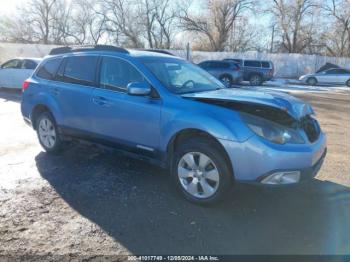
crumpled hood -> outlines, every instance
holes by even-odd
[[[299,99],[287,94],[281,92],[271,91],[244,90],[240,89],[231,89],[225,88],[219,90],[195,93],[183,94],[182,97],[195,99],[228,101],[235,102],[251,104],[264,105],[280,109],[287,112],[294,118],[298,120],[304,116],[310,114],[314,114],[312,107],[308,104]]]

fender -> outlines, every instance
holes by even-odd
[[[55,119],[56,123],[60,126],[63,122],[63,115],[57,102],[48,92],[39,92],[39,93],[34,96],[36,97],[33,97],[33,105],[34,105],[31,110],[30,117],[33,122],[32,116],[33,114],[33,110],[34,110],[36,106],[41,105],[46,106],[50,111]]]
[[[242,142],[250,138],[253,134],[251,130],[244,125],[236,125],[237,122],[241,122],[240,115],[233,111],[223,108],[215,108],[214,111],[222,111],[219,113],[212,112],[207,108],[206,113],[199,111],[190,111],[185,115],[181,112],[173,114],[168,112],[166,113],[162,112],[161,122],[162,121],[160,133],[161,137],[160,138],[161,151],[165,152],[168,145],[172,138],[181,131],[188,129],[196,129],[205,132],[218,139],[221,139],[233,141]],[[227,121],[227,119],[231,119],[231,121]]]

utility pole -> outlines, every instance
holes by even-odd
[[[275,24],[274,26],[273,24],[272,29],[271,43],[270,48],[270,53],[273,53],[274,41],[275,28]]]
[[[186,46],[186,60],[189,61],[190,61],[190,57],[191,59],[190,54],[190,43],[188,42]]]

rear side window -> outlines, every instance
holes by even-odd
[[[235,69],[240,69],[240,66],[238,64],[234,63],[232,63],[232,67]]]
[[[327,74],[349,74],[349,71],[342,69],[334,69],[327,71]]]
[[[34,70],[36,68],[37,64],[37,63],[31,60],[24,60],[22,67],[22,69],[27,69]]]
[[[197,65],[200,66],[202,68],[208,68],[209,67],[209,63],[207,62],[202,62]]]
[[[47,61],[42,65],[37,73],[37,76],[44,79],[51,80],[53,79],[58,68],[60,64],[62,59],[52,59]]]
[[[100,79],[100,84],[101,88],[109,89],[119,91],[126,91],[128,84],[132,82],[137,82],[144,81],[144,77],[129,63],[123,60],[117,58],[111,57],[103,57],[101,68]]]
[[[258,67],[260,68],[261,67],[261,63],[260,61],[246,60],[248,61],[244,61],[244,66],[251,67]]]
[[[261,63],[262,67],[265,68],[270,68],[270,63],[268,62],[264,61],[262,62]]]
[[[66,64],[64,72],[62,79],[65,82],[76,84],[85,85],[91,86],[94,85],[97,65],[98,60],[98,56],[73,56],[67,58]]]
[[[225,62],[212,62],[211,64],[211,68],[229,68],[230,66],[230,64]]]

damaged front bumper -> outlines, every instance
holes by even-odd
[[[293,184],[305,181],[315,176],[321,167],[327,151],[326,144],[326,137],[324,133],[320,133],[318,140],[313,143],[299,144],[286,144],[282,145],[269,142],[257,136],[254,136],[243,142],[236,142],[220,139],[221,143],[226,150],[230,158],[234,175],[236,181],[252,183],[272,185]]]

